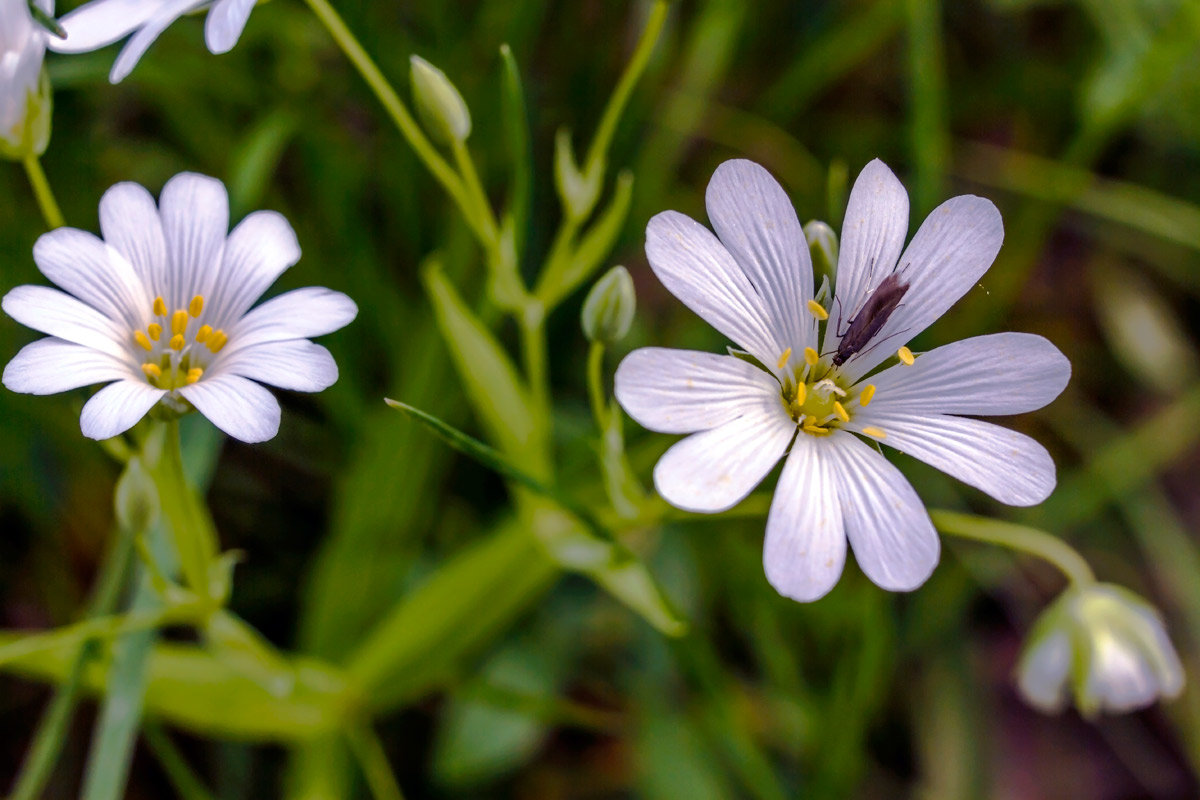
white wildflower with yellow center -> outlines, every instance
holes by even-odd
[[[356,317],[357,307],[346,295],[314,286],[287,292],[250,310],[257,298],[301,256],[296,236],[285,218],[273,211],[255,211],[229,232],[228,195],[220,180],[184,172],[166,183],[157,208],[152,195],[136,183],[120,183],[107,190],[100,203],[101,238],[74,228],[60,228],[37,239],[33,257],[42,274],[65,291],[31,285],[16,287],[3,298],[2,309],[20,323],[50,335],[23,348],[3,370],[3,384],[13,392],[52,394],[102,382],[109,383],[84,404],[80,428],[87,437],[105,439],[126,431],[159,403],[170,413],[186,413],[194,407],[228,435],[247,442],[265,441],[277,433],[281,408],[271,393],[254,381],[296,391],[321,391],[337,381],[337,366],[329,352],[306,338],[338,330]]]
[[[1044,448],[1028,437],[964,415],[1014,414],[1040,408],[1059,394],[1069,378],[1069,363],[1051,343],[1035,335],[1007,333],[975,337],[916,356],[903,345],[948,310],[989,268],[1004,238],[999,213],[990,201],[972,195],[952,198],[931,213],[905,250],[909,198],[894,174],[878,159],[864,169],[853,187],[845,217],[834,297],[824,304],[814,297],[813,271],[804,232],[786,193],[765,169],[747,160],[722,163],[707,186],[707,210],[715,232],[673,210],[656,215],[647,226],[647,257],[656,275],[675,296],[759,362],[755,364],[740,356],[655,348],[638,349],[623,360],[616,374],[616,398],[635,420],[658,433],[692,434],[668,449],[655,468],[655,486],[667,501],[684,510],[712,513],[741,502],[787,452],[767,521],[764,562],[767,578],[781,594],[802,601],[816,600],[832,589],[844,567],[847,538],[864,573],[884,589],[906,591],[923,584],[939,561],[939,539],[912,485],[874,446],[878,441],[912,455],[1010,505],[1031,505],[1042,501],[1055,486],[1055,466]],[[873,372],[890,358],[896,365]]]
[[[48,34],[34,19],[26,0],[0,0],[0,155],[7,157],[23,157],[31,152],[39,154],[44,150],[49,131],[49,89],[43,71],[43,61]],[[36,5],[45,14],[53,16],[54,0],[37,0]]]

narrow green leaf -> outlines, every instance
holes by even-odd
[[[146,723],[143,729],[146,742],[170,781],[177,795],[184,800],[213,800],[213,796],[199,779],[170,739],[169,734],[157,723]]]
[[[504,44],[499,48],[504,69],[501,106],[511,170],[511,184],[506,214],[508,224],[513,234],[513,247],[519,262],[528,234],[529,214],[532,198],[532,172],[533,154],[529,130],[528,114],[519,69],[509,44]]]

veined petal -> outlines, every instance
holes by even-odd
[[[802,602],[814,601],[828,593],[841,575],[846,557],[847,540],[837,486],[838,477],[829,450],[833,437],[819,439],[809,435],[798,435],[793,443],[775,492],[767,522],[763,559],[766,578],[781,595]]]
[[[219,361],[212,370],[220,374],[229,373],[284,389],[307,392],[321,391],[335,383],[338,376],[338,368],[332,356],[326,348],[303,339],[261,344],[242,349]]]
[[[173,2],[159,3],[151,16],[137,26],[137,30],[122,49],[110,72],[109,81],[114,84],[118,83],[128,76],[144,54],[163,31],[178,18],[189,11],[204,4],[205,0],[173,0]]]
[[[143,186],[132,182],[122,182],[113,186],[102,196],[99,209],[101,232],[106,243],[122,254],[129,262],[147,290],[163,284],[167,260],[167,250],[161,221],[154,198]]]
[[[840,336],[874,288],[893,271],[904,245],[909,219],[909,200],[906,190],[890,169],[878,158],[863,167],[851,191],[842,228],[837,269],[835,293],[836,301],[831,309],[822,350],[829,351],[836,349]]]
[[[1029,437],[998,425],[974,419],[938,414],[914,415],[876,409],[873,402],[869,408],[861,410],[847,427],[860,432],[865,425],[881,429],[886,433],[885,444],[921,460],[1009,505],[1028,506],[1040,503],[1050,494],[1056,483],[1055,465],[1045,448]]]
[[[28,344],[4,367],[2,382],[5,387],[14,392],[39,395],[53,394],[93,384],[135,377],[127,364],[94,349],[52,337],[48,337]]]
[[[940,542],[928,514],[914,489],[896,467],[874,449],[853,436],[835,433],[830,439],[829,453],[837,476],[838,489],[850,545],[862,570],[877,586],[892,591],[911,591],[925,582],[937,564],[940,552]]]
[[[1067,700],[1067,686],[1072,657],[1070,640],[1066,631],[1057,631],[1046,635],[1023,656],[1018,671],[1018,685],[1025,698],[1036,707],[1045,712],[1052,713],[1060,711],[1065,707]]]
[[[217,427],[232,437],[244,442],[251,443],[266,441],[274,437],[278,431],[281,414],[279,403],[268,390],[246,378],[231,374],[220,374],[181,388],[180,393]]]
[[[229,332],[230,342],[227,353],[267,342],[319,336],[338,330],[351,322],[357,314],[357,305],[345,294],[322,287],[306,287],[281,294],[250,311],[232,326]]]
[[[765,168],[749,160],[737,159],[722,163],[714,173],[708,185],[706,196],[708,216],[721,242],[733,256],[760,296],[768,313],[788,345],[792,347],[796,366],[802,365],[804,347],[815,346],[816,320],[804,309],[813,295],[813,273],[808,244],[792,203],[783,189]]]
[[[950,199],[931,212],[900,259],[896,272],[910,286],[895,311],[872,340],[871,345],[848,360],[842,371],[852,379],[857,379],[894,354],[897,348],[917,335],[941,316],[977,282],[992,264],[1003,240],[1003,225],[999,212],[991,201],[975,196],[965,195]]]
[[[99,390],[83,407],[80,420],[82,433],[91,439],[102,440],[121,434],[140,421],[165,393],[163,389],[158,389],[139,379],[128,379],[115,382]]]
[[[131,334],[117,323],[76,298],[49,287],[27,285],[16,287],[6,294],[0,304],[5,312],[18,322],[37,331],[97,350],[119,359],[128,357],[128,346],[124,343]]]
[[[67,33],[65,40],[52,35],[47,37],[48,46],[52,50],[63,53],[80,53],[99,49],[123,38],[149,20],[162,6],[162,0],[93,0],[67,14],[58,20]]]
[[[299,260],[301,253],[294,231],[283,216],[274,211],[258,211],[249,215],[236,226],[226,241],[219,278],[212,291],[212,316],[217,322],[215,327],[232,326],[273,282],[288,268]]]
[[[898,415],[938,413],[977,415],[998,415],[1024,413],[1045,406],[1061,393],[1070,378],[1070,363],[1057,347],[1041,336],[1023,333],[1008,332],[974,337],[949,344],[920,355],[911,366],[901,364],[883,371],[870,379],[877,389],[871,408],[875,412],[889,411]]]
[[[739,358],[702,352],[661,348],[642,348],[631,353],[619,364],[615,377],[615,396],[626,412],[644,427],[663,433],[691,433],[713,428],[744,414],[747,407],[761,406],[764,395],[773,397],[781,405],[779,384],[769,374]]]
[[[228,196],[223,184],[215,179],[193,173],[180,173],[169,180],[162,190],[159,206],[168,254],[168,263],[165,286],[160,290],[170,311],[187,307],[193,296],[202,295],[211,304],[229,224]]]
[[[795,424],[785,413],[780,402],[757,408],[750,405],[742,416],[710,430],[694,434],[673,445],[660,459],[654,470],[654,481],[659,494],[674,506],[688,511],[711,513],[726,510],[744,499],[774,466],[795,434]]]
[[[208,12],[205,27],[206,44],[211,53],[218,54],[228,52],[237,43],[257,0],[217,0]]]
[[[39,237],[33,248],[34,259],[40,271],[54,283],[113,321],[123,322],[128,329],[140,328],[151,306],[143,283],[125,257],[91,233],[72,228],[59,228]]]
[[[784,338],[760,296],[729,252],[711,232],[701,224],[678,212],[665,211],[652,218],[647,227],[646,253],[653,271],[671,293],[721,333],[752,354],[764,364],[773,367],[781,355],[790,345]]]

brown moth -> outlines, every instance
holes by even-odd
[[[832,361],[833,366],[839,366],[865,346],[881,330],[898,306],[910,287],[908,282],[902,282],[896,273],[887,276],[876,288],[868,298],[851,321],[846,331],[842,335]]]

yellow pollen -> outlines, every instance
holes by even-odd
[[[155,379],[161,376],[162,372],[160,367],[156,364],[147,362],[141,365],[141,368],[143,372],[148,378]]]
[[[915,357],[910,349],[906,346],[901,346],[897,352],[897,356],[903,364],[911,366],[915,362]]]
[[[160,316],[166,316],[168,312],[164,299],[160,296],[158,296],[153,303],[153,314]]]
[[[815,365],[819,360],[819,355],[816,350],[810,347],[806,347],[804,353],[804,357],[807,364],[811,366]]]
[[[224,347],[228,340],[227,335],[221,330],[216,330],[207,341],[207,346],[211,352],[216,353],[220,351]]]
[[[188,312],[190,316],[194,318],[200,315],[204,306],[204,299],[201,295],[196,295],[191,300],[188,307]]]
[[[807,303],[807,309],[816,319],[824,321],[828,319],[828,311],[819,303],[815,300],[811,299]]]
[[[188,370],[186,377],[186,383],[190,385],[196,383],[203,376],[203,368],[195,367]]]
[[[850,418],[844,406],[839,401],[834,401],[833,404],[834,410],[839,419],[843,422],[848,422]]]
[[[862,428],[861,432],[866,435],[879,439],[883,439],[887,437],[886,432],[881,429],[876,427],[869,426]]]
[[[206,324],[201,326],[196,335],[195,340],[199,343],[203,343],[213,332],[212,327]]]
[[[152,350],[152,345],[150,340],[144,331],[138,330],[132,333],[137,344],[147,351]]]
[[[172,314],[171,323],[171,327],[172,333],[178,335],[183,333],[186,329],[188,322],[188,312],[183,309],[179,309]]]
[[[860,393],[859,400],[861,407],[866,407],[871,401],[875,393],[876,389],[875,385],[871,384],[867,384]]]
[[[804,384],[798,384],[796,388],[794,402],[797,407],[803,405],[807,398],[807,386]]]
[[[158,341],[161,336],[163,330],[161,324],[157,323],[151,323],[148,327],[149,338],[154,341]]]
[[[185,346],[186,342],[182,334],[175,334],[170,340],[168,344],[170,348],[177,351],[181,351]]]
[[[777,366],[778,369],[783,369],[787,362],[793,350],[789,347],[782,353],[778,361]]]

